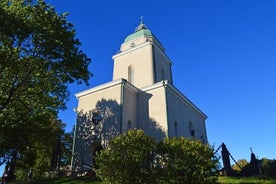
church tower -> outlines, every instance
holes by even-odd
[[[165,49],[155,36],[152,33],[141,20],[140,24],[138,26],[135,30],[135,32],[126,37],[124,41],[121,45],[120,50],[117,54],[113,56],[114,63],[113,74],[113,80],[122,78],[126,79],[135,86],[139,88],[152,85],[163,80],[168,80],[169,83],[172,84],[172,79],[171,68],[172,62],[165,53]]]
[[[121,46],[119,51],[112,57],[114,61],[113,74],[113,80],[109,82],[75,94],[78,100],[77,115],[77,119],[75,127],[74,138],[72,166],[72,172],[82,172],[85,170],[90,169],[91,165],[95,165],[94,157],[99,150],[104,149],[108,146],[110,140],[122,133],[134,128],[142,129],[148,135],[154,137],[156,141],[160,141],[165,137],[180,137],[182,136],[200,140],[204,143],[208,143],[205,121],[207,116],[180,91],[173,85],[171,66],[172,62],[165,53],[165,49],[160,42],[145,25],[142,20],[133,33],[127,36]]]

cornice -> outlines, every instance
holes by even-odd
[[[122,79],[118,79],[104,84],[97,86],[93,88],[91,88],[87,90],[75,94],[76,97],[79,98],[86,95],[97,92],[97,91],[104,90],[104,89],[112,87],[118,85],[125,83],[125,79],[121,78]]]
[[[188,105],[197,113],[203,118],[206,119],[209,117],[204,113],[190,100],[180,91],[174,86],[166,81],[167,82],[162,83],[165,85],[163,86],[169,89],[175,94],[184,102]]]
[[[134,47],[127,50],[114,55],[113,55],[112,59],[114,60],[116,58],[129,53],[141,48],[148,45],[153,45],[153,43],[151,42],[146,42],[142,44]]]

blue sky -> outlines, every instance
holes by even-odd
[[[109,0],[98,1],[48,0],[56,9],[59,13],[69,12],[68,20],[74,24],[77,31],[77,37],[81,40],[83,51],[93,60],[89,68],[94,75],[90,81],[90,86],[70,85],[71,97],[68,103],[68,110],[60,113],[60,117],[67,125],[67,131],[71,130],[76,118],[72,109],[77,106],[77,101],[73,94],[112,80],[113,61],[112,56],[119,50],[120,45],[129,34],[133,33],[135,28],[140,23],[140,16],[144,16],[145,23],[166,49],[166,53],[174,63],[172,68],[174,85],[179,89],[203,111],[209,116],[206,122],[208,139],[210,144],[217,147],[224,141],[235,159],[250,159],[250,146],[258,157],[276,158],[276,148],[273,142],[276,126],[276,1],[232,0],[188,1],[178,0],[162,1],[152,0],[126,1],[128,0],[114,1]]]
[[[45,0],[54,6],[59,13],[69,12],[68,20],[74,24],[77,31],[77,36],[82,42],[82,50],[93,59],[89,69],[94,75],[90,81],[90,86],[84,86],[70,85],[71,97],[67,103],[68,109],[60,113],[60,117],[67,125],[66,131],[70,131],[76,120],[76,115],[72,109],[78,105],[74,94],[83,90],[111,81],[113,64],[112,57],[119,49],[120,45],[129,34],[133,33],[135,28],[140,23],[140,16],[144,16],[144,21],[147,26],[160,41],[166,49],[166,53],[174,63],[172,67],[174,85],[180,90],[204,112],[209,116],[206,122],[207,132],[209,143],[217,148],[223,141],[235,159],[250,159],[250,146],[258,158],[276,158],[275,136],[276,120],[276,1],[270,0],[263,1],[247,0],[172,0],[168,1],[146,0],[133,1],[125,0],[118,1],[106,0],[97,1],[81,0],[76,1],[70,0]]]

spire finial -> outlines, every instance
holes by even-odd
[[[140,24],[144,24],[144,19],[143,21],[144,17],[145,16],[141,16],[140,19]]]
[[[140,24],[139,24],[137,28],[136,26],[135,32],[136,32],[143,29],[147,29],[146,25],[144,23],[144,16],[141,16],[140,19]]]

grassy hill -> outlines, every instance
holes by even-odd
[[[102,182],[97,179],[93,177],[63,177],[65,178],[49,179],[39,180],[35,180],[27,182],[16,182],[12,184],[102,184]],[[244,178],[238,177],[240,178],[234,177],[219,177],[218,182],[218,184],[276,184],[276,180],[262,178],[250,177],[242,177]]]
[[[102,184],[102,182],[96,178],[94,177],[64,177],[62,178],[56,178],[48,179],[38,180],[34,180],[26,182],[15,182],[11,184]]]
[[[223,184],[242,184],[240,183],[249,184],[276,184],[276,180],[262,178],[250,177],[219,177],[218,179],[218,183]]]

